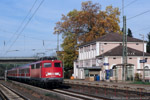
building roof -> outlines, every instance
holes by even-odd
[[[108,51],[101,55],[100,55],[96,57],[109,56],[122,56],[123,46],[121,45],[119,46],[118,46]],[[127,56],[143,56],[143,52],[129,47],[127,47],[127,52],[128,50]],[[150,56],[150,53],[144,53],[145,56]]]
[[[122,35],[118,33],[106,33],[108,34],[104,35],[101,37],[95,40],[85,43],[81,44],[79,47],[90,44],[97,42],[95,41],[106,42],[122,42],[123,40],[123,35]],[[143,40],[138,39],[127,36],[127,42],[143,42]]]

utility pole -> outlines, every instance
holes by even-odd
[[[122,80],[125,81],[127,80],[127,41],[126,28],[126,16],[124,16],[124,0],[122,0],[122,9],[123,23],[123,40],[122,47],[123,45],[123,50],[122,53],[123,51],[122,57],[123,55],[122,64]]]
[[[123,16],[123,72],[122,70],[123,74],[122,76],[124,77],[122,77],[124,82],[125,81],[127,80],[127,41],[126,28],[126,16]]]
[[[144,48],[144,35],[143,34],[139,34],[142,36],[143,40],[143,82],[145,82],[145,61]]]

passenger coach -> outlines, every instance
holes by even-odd
[[[7,77],[8,79],[12,79],[14,80],[26,82],[39,85],[39,84],[42,85],[51,85],[58,84],[56,85],[62,84],[63,80],[63,71],[62,62],[59,60],[41,60],[43,61],[39,61],[32,63],[28,64],[14,68],[7,71]]]

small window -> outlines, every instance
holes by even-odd
[[[44,67],[52,67],[52,64],[50,63],[44,63]]]
[[[112,59],[117,59],[115,57]]]
[[[92,64],[92,67],[95,67],[96,65],[97,64]]]
[[[94,74],[90,74],[91,77],[95,75]]]
[[[136,45],[139,45],[139,43],[136,43]]]
[[[59,63],[55,63],[54,66],[57,67],[61,67],[61,64]]]
[[[34,69],[34,65],[35,64],[31,65],[31,69]]]
[[[107,45],[107,43],[103,43],[106,45]]]
[[[133,58],[128,58],[131,59]]]

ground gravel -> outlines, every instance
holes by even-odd
[[[10,81],[5,82],[4,80],[0,80],[0,83],[3,84],[4,84],[18,92],[31,100],[58,100],[58,99],[53,97],[47,93],[45,93],[41,91],[40,90],[40,93],[38,89],[36,93],[36,90],[32,90],[31,88],[26,88],[28,87],[21,86],[17,84],[15,84]]]

